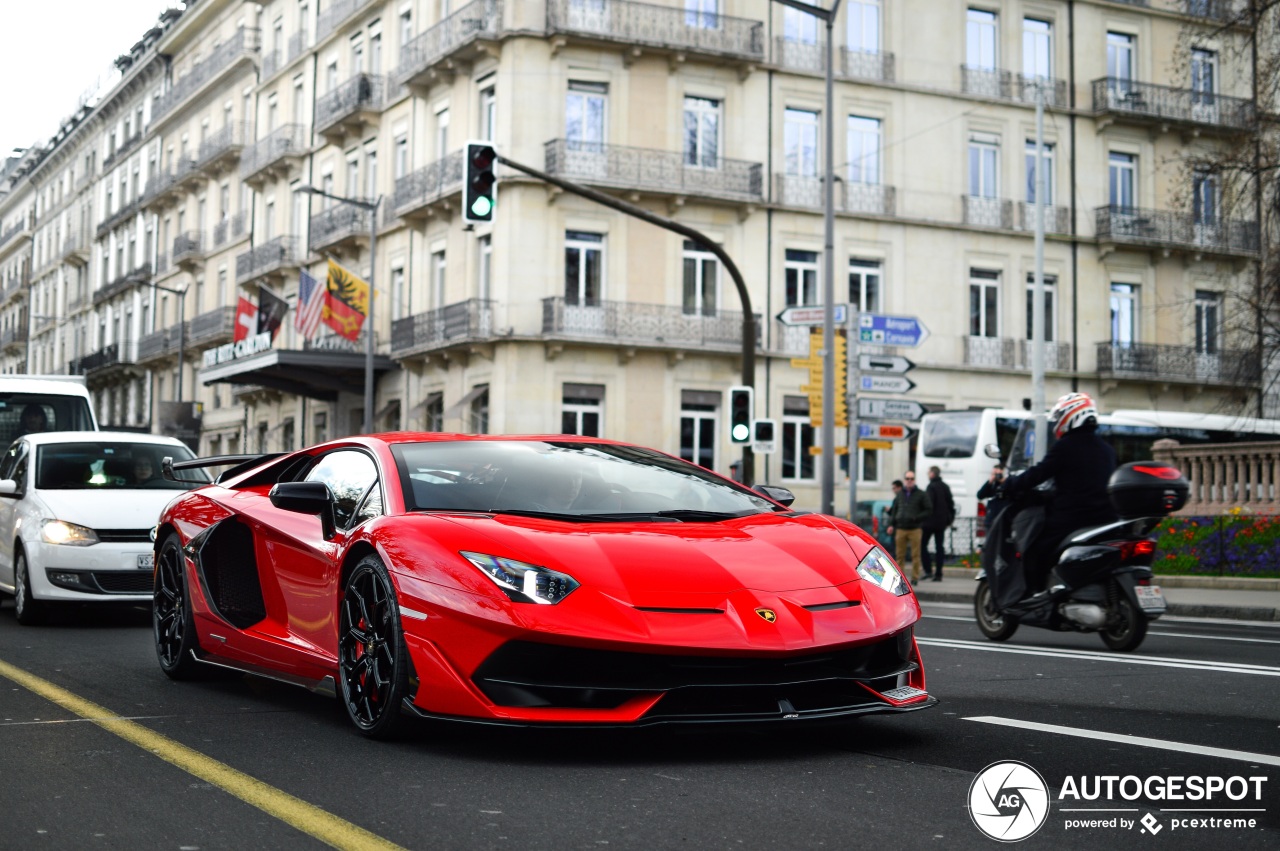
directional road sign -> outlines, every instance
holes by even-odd
[[[891,419],[896,420],[918,421],[924,415],[925,409],[920,403],[906,400],[857,398],[858,419],[881,420]]]
[[[888,441],[865,439],[859,439],[857,443],[858,449],[869,450],[891,450],[893,446],[892,442]]]
[[[915,430],[905,425],[884,423],[865,423],[859,423],[859,438],[864,439],[890,441],[900,441],[907,440],[915,434]]]
[[[786,308],[775,317],[785,325],[792,326],[807,326],[822,325],[824,321],[825,308],[821,305],[816,306],[794,306]],[[833,309],[833,325],[844,325],[847,320],[847,304],[834,304]]]
[[[929,331],[916,317],[891,316],[871,313],[860,313],[858,319],[859,343],[893,346],[918,346],[928,337]]]
[[[917,385],[905,376],[879,373],[862,373],[859,378],[859,390],[871,392],[890,393],[906,393]]]
[[[859,354],[858,367],[861,372],[893,373],[898,374],[906,373],[915,367],[914,363],[906,357],[898,356]]]

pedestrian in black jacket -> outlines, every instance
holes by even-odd
[[[951,490],[943,480],[939,466],[931,466],[928,471],[929,483],[926,490],[931,504],[931,514],[923,527],[922,557],[923,561],[923,577],[941,581],[945,554],[945,537],[947,529],[954,523],[956,512]],[[931,540],[935,546],[936,554],[931,558],[930,548]]]

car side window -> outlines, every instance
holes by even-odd
[[[379,483],[376,479],[360,506],[351,524],[353,528],[369,520],[381,516],[383,508],[381,491]]]
[[[340,528],[348,528],[352,525],[361,499],[377,481],[377,472],[375,464],[370,456],[359,450],[337,450],[318,458],[303,480],[324,482],[328,487],[334,499],[335,524]]]

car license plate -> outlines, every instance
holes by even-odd
[[[902,686],[881,693],[886,697],[896,701],[904,701],[927,694],[925,691],[908,686]]]
[[[137,554],[137,569],[153,569],[154,565],[154,553]]]
[[[1136,586],[1135,589],[1140,607],[1144,610],[1165,610],[1167,607],[1160,586]]]

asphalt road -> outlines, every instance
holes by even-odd
[[[989,848],[998,845],[978,832],[967,805],[975,775],[994,761],[1021,760],[1044,776],[1052,799],[1043,828],[1020,845],[1045,848],[1277,848],[1280,840],[1280,627],[1162,620],[1135,655],[1111,654],[1096,637],[1023,630],[1002,646],[983,641],[964,606],[930,604],[918,628],[931,691],[943,701],[937,708],[902,716],[874,716],[831,728],[786,725],[765,729],[661,729],[630,733],[512,730],[423,722],[396,744],[369,742],[352,733],[331,699],[263,679],[234,675],[193,683],[172,683],[158,671],[145,610],[81,611],[45,628],[18,627],[7,599],[0,614],[0,848],[291,849],[391,844],[409,848]],[[1060,799],[1065,780],[1097,775],[1263,777],[1261,798],[1183,802]],[[107,717],[132,721],[99,723],[50,699],[45,684],[104,710]],[[1173,818],[1256,818],[1258,827],[1238,829],[1174,827]],[[1140,819],[1150,813],[1159,832],[1142,834],[1143,825],[1066,829],[1068,819]],[[212,776],[181,768],[183,752],[216,768]],[[1161,811],[1204,807],[1266,810],[1224,814]]]

